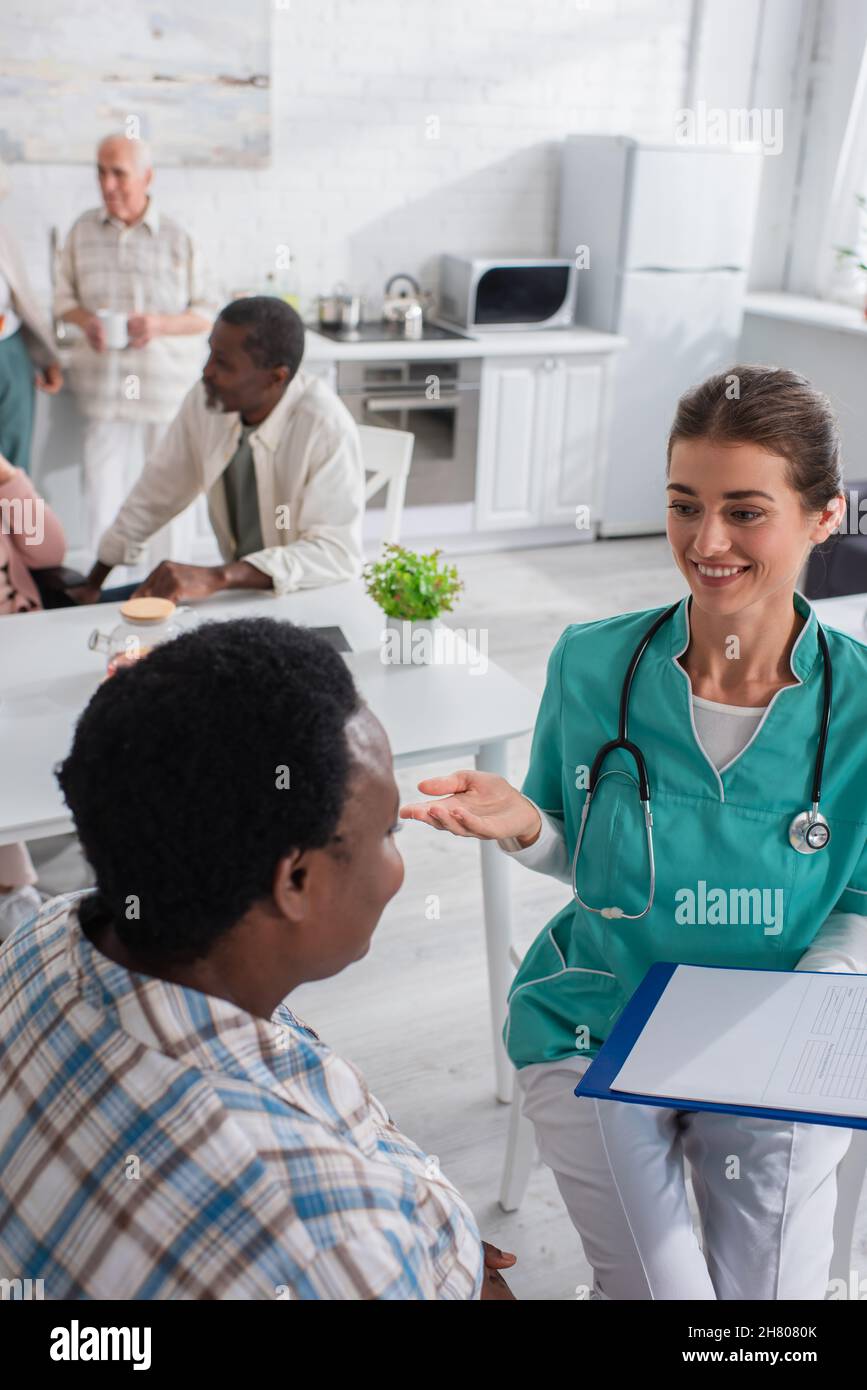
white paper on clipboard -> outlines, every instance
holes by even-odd
[[[678,965],[610,1089],[640,1094],[827,1114],[867,1117],[867,975],[745,970]]]

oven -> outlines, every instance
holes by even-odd
[[[433,355],[424,359],[389,359],[377,361],[342,361],[338,364],[337,387],[340,398],[360,425],[409,431],[416,437],[406,492],[406,506],[428,506],[475,501],[475,477],[481,371],[481,357],[451,359]],[[371,509],[385,505],[382,491],[368,503]]]

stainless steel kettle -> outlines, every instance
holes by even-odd
[[[399,273],[391,277],[385,286],[383,306],[383,319],[387,322],[402,325],[408,336],[421,329],[424,307],[421,289],[416,280],[408,274]],[[397,294],[391,294],[392,288],[399,281],[406,281],[415,293],[411,295],[405,288]]]

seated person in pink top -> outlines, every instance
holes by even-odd
[[[0,615],[41,609],[42,602],[31,571],[61,565],[65,554],[65,538],[60,522],[45,502],[37,494],[27,474],[21,469],[13,467],[4,456],[0,455]]]
[[[61,565],[65,552],[65,539],[60,522],[36,492],[27,474],[0,455],[0,616],[42,609],[42,602],[31,571]],[[0,845],[0,941],[9,935],[15,926],[35,915],[43,902],[35,887],[36,875],[25,844]]]

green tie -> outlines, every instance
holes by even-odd
[[[238,446],[223,475],[224,486],[230,526],[236,545],[236,558],[241,558],[264,548],[257,494],[253,454],[249,438],[255,427],[242,424]]]

